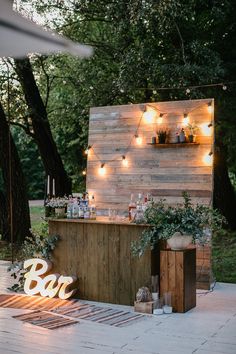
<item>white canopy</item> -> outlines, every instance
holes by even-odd
[[[70,40],[51,31],[42,29],[44,27],[39,26],[31,21],[26,19],[12,9],[12,2],[8,0],[0,0],[0,57],[11,57],[20,58],[25,56],[30,53],[43,53],[43,54],[59,52],[67,52],[80,57],[89,57],[92,53],[92,47],[75,43]]]

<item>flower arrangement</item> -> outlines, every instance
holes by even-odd
[[[55,198],[53,198],[48,201],[45,206],[47,206],[53,208],[62,208],[66,207],[68,202],[68,198],[64,197],[63,198],[59,197]]]
[[[172,237],[175,233],[179,233],[184,236],[191,235],[192,237],[193,243],[206,244],[209,240],[211,233],[222,228],[222,223],[226,221],[223,216],[216,210],[210,207],[201,205],[192,206],[190,197],[184,191],[183,196],[184,201],[183,205],[171,206],[165,205],[163,200],[156,203],[153,202],[146,210],[144,214],[145,222],[151,226],[144,230],[140,237],[140,239],[132,244],[132,252],[136,255],[141,256],[149,246],[152,249],[159,240],[166,240]]]

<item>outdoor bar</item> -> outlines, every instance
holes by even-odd
[[[61,236],[53,255],[54,270],[61,274],[69,274],[77,276],[79,281],[78,297],[83,299],[120,304],[133,305],[137,291],[143,286],[150,286],[153,276],[159,276],[160,294],[172,291],[172,302],[178,312],[184,312],[196,305],[196,288],[209,289],[212,281],[211,270],[211,249],[209,244],[205,245],[190,246],[183,250],[171,250],[158,243],[154,250],[147,249],[141,257],[135,257],[132,253],[131,246],[133,241],[137,241],[145,230],[150,227],[139,220],[139,202],[146,196],[144,204],[148,202],[149,196],[155,202],[163,199],[165,204],[175,206],[183,202],[182,194],[187,191],[193,205],[211,205],[213,192],[213,175],[212,160],[214,148],[214,102],[210,99],[175,101],[91,108],[90,113],[87,168],[86,173],[86,189],[96,204],[96,215],[91,218],[83,216],[83,218],[53,218],[49,220],[49,233]],[[132,214],[133,194],[137,205],[135,217]]]

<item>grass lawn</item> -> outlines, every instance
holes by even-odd
[[[42,219],[44,216],[44,207],[36,206],[31,206],[30,209],[31,224],[31,228],[34,229],[39,227],[43,220]]]
[[[213,272],[214,276],[218,282],[223,282],[236,283],[236,231],[230,232],[224,230],[224,231],[220,233],[214,237],[212,246],[213,252]]]

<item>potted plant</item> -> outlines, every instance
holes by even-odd
[[[209,242],[209,235],[216,230],[219,230],[225,220],[223,216],[217,211],[210,207],[202,205],[192,206],[190,198],[185,191],[183,194],[184,203],[182,205],[170,206],[165,205],[163,200],[156,203],[152,203],[146,210],[144,215],[145,221],[150,227],[144,230],[139,240],[132,244],[132,250],[135,255],[141,256],[148,247],[153,248],[159,240],[166,240],[172,249],[182,249],[187,247],[190,242],[195,243],[204,244]]]
[[[168,131],[163,129],[161,129],[157,131],[158,141],[159,144],[165,144],[166,142]]]
[[[188,142],[190,143],[194,143],[196,140],[196,133],[198,130],[199,129],[197,125],[193,124],[188,124],[187,129],[188,127]]]

